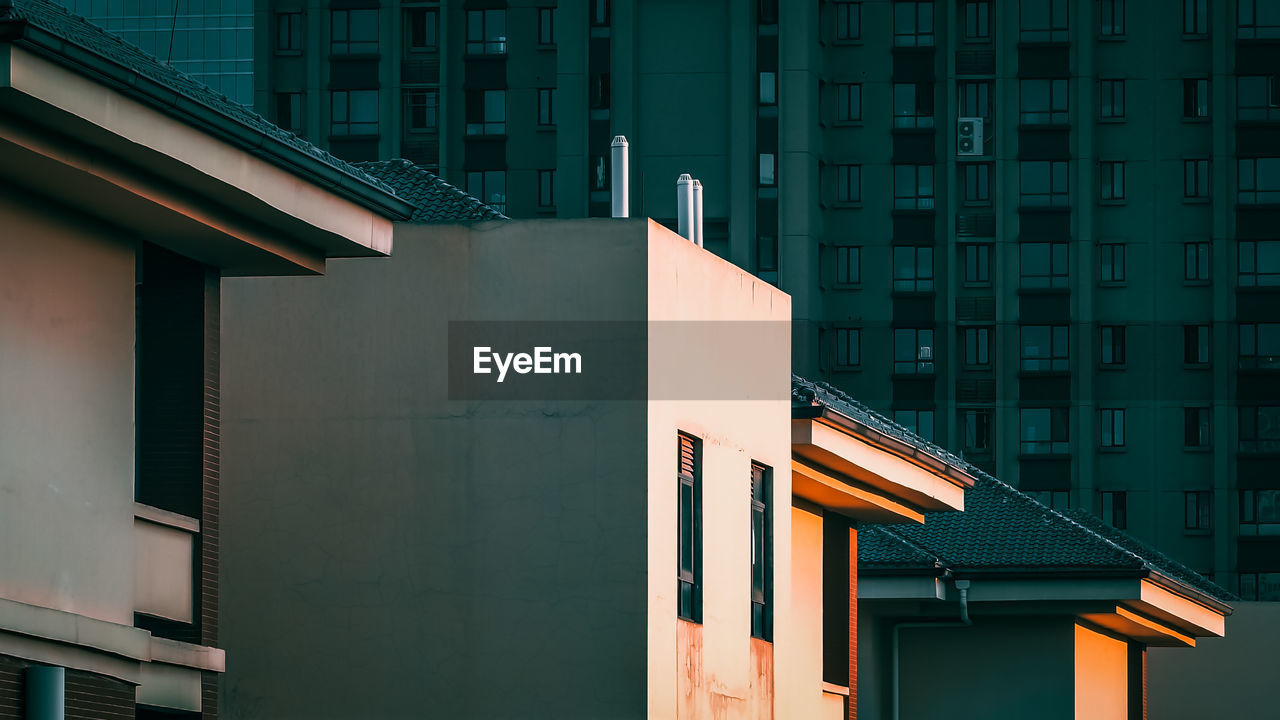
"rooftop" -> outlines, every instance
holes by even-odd
[[[393,159],[382,161],[357,163],[356,167],[377,178],[393,189],[398,196],[414,204],[416,209],[409,220],[415,223],[448,223],[483,220],[506,220],[506,216],[437,176],[424,168],[404,159]]]

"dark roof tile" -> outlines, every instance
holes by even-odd
[[[443,180],[433,173],[405,159],[393,159],[382,161],[357,163],[358,167],[380,179],[392,188],[399,197],[414,204],[417,208],[411,218],[412,223],[447,223],[483,220],[505,220],[506,216],[474,197]]]

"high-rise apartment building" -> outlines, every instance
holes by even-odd
[[[433,169],[513,217],[607,215],[609,142],[616,133],[631,140],[631,213],[674,219],[676,175],[687,171],[704,183],[707,247],[785,289],[795,299],[795,371],[823,378],[1055,506],[1089,508],[1251,598],[1280,599],[1280,479],[1273,470],[1280,443],[1280,24],[1277,0],[889,1],[480,0],[413,3],[394,0],[258,0],[256,105],[271,119],[350,159],[403,156]]]

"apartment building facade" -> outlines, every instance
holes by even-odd
[[[609,140],[618,133],[632,140],[632,212],[661,219],[675,218],[671,181],[689,171],[706,187],[706,246],[794,296],[796,370],[830,380],[915,430],[1055,505],[1091,509],[1252,598],[1280,598],[1277,486],[1265,469],[1277,447],[1280,399],[1273,366],[1280,338],[1275,205],[1280,197],[1276,63],[1280,46],[1276,4],[1267,0],[1104,1],[758,2],[629,1],[299,4],[276,0],[258,4],[258,109],[340,154],[408,157],[516,217],[607,215]],[[354,42],[341,33],[349,21],[366,29]],[[276,31],[299,24],[307,30],[298,40]]]

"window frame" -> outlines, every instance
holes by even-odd
[[[992,19],[994,3],[989,0],[963,0],[960,10],[962,29],[962,39],[964,43],[983,44],[992,42]],[[970,9],[975,9],[971,16]]]
[[[1127,365],[1126,325],[1100,325],[1099,330],[1099,363],[1102,368],[1121,368]]]
[[[1211,281],[1211,263],[1212,251],[1211,242],[1200,240],[1184,241],[1184,283],[1202,284]]]
[[[305,36],[305,26],[301,9],[275,12],[276,26],[276,42],[274,50],[278,54],[298,54],[304,50]]]
[[[926,245],[896,245],[891,247],[891,269],[892,291],[896,293],[933,293],[935,288],[934,268],[935,264],[934,247]],[[909,264],[900,264],[900,259],[908,253],[911,255]],[[899,274],[900,269],[910,270],[910,274]]]
[[[702,441],[689,433],[677,432],[677,459],[677,589],[676,594],[678,618],[697,623],[702,622],[703,542],[702,511]]]
[[[558,7],[538,7],[537,45],[540,48],[549,49],[557,46],[556,31]]]
[[[893,47],[933,47],[935,43],[936,23],[934,0],[896,0],[892,5],[892,13]],[[905,16],[900,10],[912,5],[914,10],[910,18],[909,28],[903,27]],[[927,30],[921,31],[922,25],[928,25]],[[928,13],[922,13],[926,8]]]
[[[935,375],[936,337],[934,328],[893,328],[893,376],[930,376]],[[912,350],[910,359],[900,352],[903,341],[910,336]],[[929,347],[928,358],[921,350]]]
[[[505,136],[507,132],[507,108],[508,104],[507,89],[476,89],[467,91],[465,115],[465,134],[469,137],[488,137]],[[500,99],[500,117],[491,116],[491,111],[498,109],[497,99]]]
[[[1030,0],[1046,5],[1048,10],[1045,27],[1029,26],[1026,12],[1029,4],[1029,0],[1020,0],[1019,5],[1019,34],[1018,38],[1020,43],[1064,43],[1069,41],[1070,35],[1069,5],[1068,0]]]
[[[1127,492],[1122,490],[1099,490],[1099,515],[1105,523],[1119,530],[1124,530],[1127,526]]]
[[[1099,447],[1104,450],[1117,450],[1125,448],[1125,408],[1099,408]]]
[[[842,83],[836,83],[836,123],[859,123],[863,121],[862,106],[862,85],[858,83]]]
[[[1211,96],[1210,79],[1206,77],[1189,77],[1183,79],[1183,104],[1182,119],[1188,121],[1201,121],[1209,119],[1211,115]]]
[[[378,137],[381,132],[380,104],[381,100],[380,91],[375,89],[352,89],[348,90],[330,90],[330,137]],[[357,93],[363,96],[370,95],[375,99],[371,105],[374,111],[373,121],[365,119],[359,120],[352,118],[352,101]],[[346,120],[339,120],[339,107]],[[344,130],[339,132],[339,127]]]
[[[1237,159],[1237,205],[1271,205],[1280,204],[1280,157],[1243,157]],[[1269,176],[1276,181],[1274,185],[1262,186],[1260,182],[1266,169],[1270,169]]]
[[[1099,36],[1103,38],[1122,38],[1126,35],[1125,28],[1125,0],[1099,0]]]
[[[439,51],[439,7],[410,6],[403,8],[403,16],[405,20],[405,47],[411,53],[435,52]],[[415,43],[415,36],[420,20],[422,29],[423,43],[419,44]]]
[[[1258,9],[1258,0],[1237,0],[1236,38],[1244,40],[1271,39],[1280,38],[1280,9],[1276,9],[1276,17],[1271,19],[1277,24],[1259,24]],[[1248,19],[1246,19],[1246,11],[1248,11]]]
[[[1209,35],[1209,23],[1208,0],[1183,0],[1183,37],[1202,37]]]
[[[1126,198],[1125,178],[1126,172],[1126,161],[1109,161],[1099,161],[1098,165],[1099,177],[1099,200],[1104,203],[1117,204],[1125,202]]]
[[[1243,240],[1237,242],[1237,286],[1242,287],[1280,287],[1280,240]],[[1266,254],[1268,262],[1265,268],[1260,263],[1260,250],[1265,248],[1268,252]]]
[[[960,422],[963,434],[962,444],[964,456],[990,456],[994,451],[994,439],[995,415],[993,410],[989,408],[961,408],[960,413]],[[979,438],[985,438],[985,443],[978,444]]]
[[[1212,361],[1212,326],[1208,324],[1184,324],[1183,329],[1184,351],[1183,364],[1187,367],[1208,367]]]
[[[973,326],[971,327],[962,327],[960,331],[962,348],[962,366],[967,369],[982,369],[991,367],[991,340],[994,333],[994,326]]]
[[[1105,242],[1099,244],[1099,282],[1106,285],[1120,285],[1126,283],[1126,244],[1121,242]]]
[[[1069,288],[1070,278],[1070,244],[1065,242],[1023,242],[1018,244],[1019,252],[1019,288],[1025,290],[1060,290]],[[1047,250],[1047,274],[1035,273],[1028,273],[1028,253],[1033,250],[1038,250],[1043,247]]]
[[[836,287],[850,288],[860,286],[862,282],[861,267],[862,246],[850,245],[835,245],[834,250],[835,256],[835,283]]]
[[[898,129],[934,129],[935,123],[934,82],[907,82],[905,83],[891,83],[891,97],[893,112],[893,128]]]
[[[963,285],[967,287],[991,287],[992,263],[992,243],[962,243],[963,251],[964,274]],[[980,268],[980,272],[972,272],[970,268]]]
[[[1244,122],[1272,123],[1280,121],[1280,75],[1273,74],[1269,75],[1236,75],[1236,120]],[[1246,85],[1259,80],[1263,86],[1259,105],[1255,98],[1249,97],[1252,93],[1252,88],[1246,93]]]
[[[862,201],[861,171],[862,164],[841,164],[835,165],[836,173],[836,197],[835,201],[837,205],[860,205]]]
[[[507,24],[506,8],[482,8],[478,9],[466,9],[465,14],[465,28],[464,55],[471,57],[506,55],[509,37]],[[501,25],[501,33],[490,27],[496,23]]]
[[[772,642],[773,576],[773,537],[772,468],[753,460],[751,464],[751,591],[750,595],[751,611],[750,616],[752,637]]]
[[[861,369],[861,328],[853,327],[836,327],[834,331],[835,345],[833,355],[833,366],[838,370],[854,370]]]
[[[1280,322],[1238,323],[1238,369],[1252,371],[1271,371],[1280,370]]]
[[[330,42],[329,55],[334,56],[354,56],[377,55],[380,51],[379,25],[380,21],[380,10],[376,8],[341,8],[330,10]],[[358,13],[361,18],[371,15],[373,19],[372,27],[373,31],[372,40],[364,36],[357,38],[352,37],[353,16]],[[344,35],[343,39],[338,38],[340,27]],[[337,21],[339,17],[343,18],[342,24]]]
[[[1065,406],[1056,407],[1019,407],[1019,451],[1021,456],[1053,455],[1058,456],[1070,454],[1070,408]],[[1048,439],[1028,438],[1028,430],[1027,418],[1030,413],[1045,413],[1049,434]]]
[[[1183,197],[1184,201],[1203,201],[1211,197],[1212,174],[1211,160],[1206,158],[1187,158],[1183,160],[1184,170],[1184,192]]]
[[[538,171],[538,208],[541,211],[552,210],[556,207],[555,198],[555,169],[542,169]]]
[[[1024,78],[1019,81],[1019,123],[1023,126],[1051,126],[1064,125],[1070,123],[1070,81],[1066,78]],[[1037,105],[1029,107],[1028,101],[1033,99],[1037,100],[1044,99],[1047,104],[1042,107]]]
[[[409,133],[422,133],[439,132],[439,101],[440,93],[439,88],[405,87],[404,92],[405,126]],[[415,111],[420,104],[423,120],[421,125],[417,124],[414,117]]]
[[[1126,80],[1121,78],[1103,78],[1098,80],[1099,90],[1099,120],[1113,122],[1126,119]]]
[[[1018,347],[1019,351],[1019,373],[1036,374],[1061,373],[1070,371],[1070,329],[1068,325],[1036,324],[1019,325]],[[1046,333],[1043,339],[1047,341],[1047,353],[1029,354],[1028,347],[1040,347],[1040,344],[1028,345],[1028,332],[1037,334]]]
[[[835,3],[835,23],[834,38],[837,43],[857,42],[861,40],[862,18],[862,1],[838,0]]]
[[[1213,447],[1212,408],[1208,406],[1188,406],[1183,408],[1183,439],[1182,448],[1189,450],[1207,450]]]
[[[1184,530],[1193,531],[1211,531],[1213,526],[1213,492],[1204,490],[1184,491]]]
[[[1070,207],[1070,160],[1020,160],[1019,165],[1019,202],[1021,207]],[[1044,178],[1048,183],[1042,187],[1037,185],[1029,190],[1029,171],[1036,171],[1037,175],[1042,168],[1046,173]]]
[[[931,211],[935,209],[936,195],[936,183],[935,166],[931,164],[894,164],[892,168],[893,176],[894,210],[924,210]],[[902,179],[909,175],[912,194],[899,194],[904,186]],[[922,186],[921,177],[927,174],[927,181]]]

